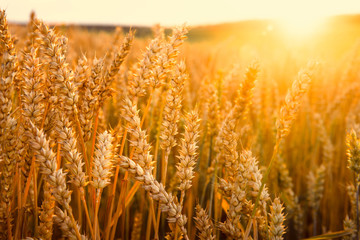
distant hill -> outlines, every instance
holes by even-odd
[[[279,23],[273,20],[245,20],[247,21],[242,21],[210,25],[206,25],[191,27],[188,36],[190,41],[215,40],[225,39],[229,37],[243,38],[246,39],[255,37],[260,35],[264,35],[264,31],[271,25],[275,33]],[[327,25],[326,32],[338,34],[344,33],[344,30],[355,32],[360,30],[360,14],[356,15],[340,15],[327,18]],[[65,28],[72,27],[84,29],[91,31],[100,31],[113,32],[117,26],[122,27],[124,32],[128,32],[130,28],[136,29],[136,36],[141,38],[146,37],[151,37],[152,32],[151,27],[137,26],[104,25],[79,25],[74,24],[70,25],[59,25]],[[21,23],[16,23],[16,25],[21,25],[25,26],[27,24]],[[166,29],[166,33],[170,33],[171,29]]]
[[[199,26],[194,28],[190,31],[189,38],[193,38],[193,40],[208,38],[217,39],[219,38],[223,39],[230,36],[245,37],[251,35],[256,35],[260,33],[262,34],[268,27],[270,24],[276,32],[276,28],[279,24],[279,22],[274,20],[246,20],[248,21],[243,21],[227,23],[212,25],[203,26]],[[326,24],[325,23],[326,27],[325,31],[341,32],[345,26],[346,29],[353,28],[353,31],[360,30],[360,14],[358,15],[341,15],[337,16],[329,17],[325,20]]]

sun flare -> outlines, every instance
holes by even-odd
[[[279,23],[280,27],[284,33],[285,34],[291,37],[307,37],[311,36],[316,33],[320,30],[324,22],[325,17],[317,15],[312,16],[306,15],[290,15],[292,16],[287,16],[280,19],[279,18]]]

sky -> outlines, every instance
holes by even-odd
[[[159,23],[165,26],[179,25],[185,23],[192,25],[214,24],[219,23],[255,19],[270,19],[268,18],[307,20],[327,16],[335,15],[360,13],[360,0],[176,0],[178,1],[170,0],[0,0],[0,8],[6,10],[8,21],[19,22],[27,22],[31,11],[34,10],[38,17],[49,23],[99,24],[121,24],[134,26],[138,25],[149,26]]]

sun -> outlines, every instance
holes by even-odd
[[[321,30],[324,22],[325,22],[325,18],[324,16],[316,15],[310,15],[306,14],[302,15],[295,14],[291,15],[290,15],[279,18],[278,20],[280,27],[280,28],[284,34],[289,36],[290,37],[300,38],[309,37],[314,35],[319,31]]]

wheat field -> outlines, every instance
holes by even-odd
[[[73,27],[51,27],[32,14],[26,27],[8,24],[5,9],[0,14],[0,144],[0,239],[199,239],[203,240],[228,239],[359,239],[360,129],[360,46],[355,40],[358,35],[350,35],[340,44],[334,38],[329,46],[319,40],[306,48],[300,45],[288,45],[267,36],[266,45],[259,45],[244,33],[255,45],[247,45],[241,42],[223,38],[225,30],[211,41],[201,40],[195,41],[195,33],[186,25],[176,27],[168,31],[157,25],[153,27],[151,36],[137,37],[137,30],[125,31],[119,28],[112,32],[94,31]]]

